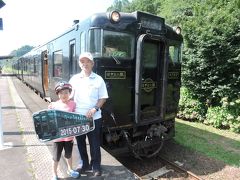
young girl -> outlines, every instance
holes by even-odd
[[[68,170],[67,169],[67,174],[74,178],[78,178],[79,176],[79,172],[73,170],[72,167],[72,159],[73,141],[74,137],[69,137],[60,139],[54,141],[53,146],[53,179],[51,180],[56,180],[58,179],[57,172],[58,164],[61,157],[62,150],[64,149],[65,153],[65,157],[67,162]],[[62,111],[74,112],[76,107],[76,106],[75,102],[69,99],[72,90],[72,86],[68,83],[64,81],[58,82],[55,87],[55,91],[59,98],[59,100],[50,104],[48,108],[51,109],[64,110]]]

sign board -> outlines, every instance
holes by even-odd
[[[3,30],[3,22],[1,17],[0,20],[0,30]]]
[[[5,7],[5,3],[1,0],[0,1],[0,10],[4,5]]]
[[[95,126],[94,121],[93,119],[88,119],[86,116],[75,113],[58,110],[50,109],[46,109],[48,110],[42,110],[37,112],[32,115],[35,129],[35,131],[40,141],[49,141],[61,138],[76,136],[82,135],[94,130]]]

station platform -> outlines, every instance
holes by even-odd
[[[0,179],[9,180],[28,180],[32,179],[41,180],[47,180],[52,178],[52,142],[44,143],[39,141],[35,133],[32,118],[32,114],[26,106],[19,94],[25,94],[25,96],[33,98],[36,100],[43,101],[43,106],[47,107],[47,101],[44,105],[44,100],[39,97],[29,88],[14,76],[0,76],[0,82],[1,86],[0,93],[0,111],[1,109],[0,118],[0,133],[1,138],[0,151]],[[134,174],[127,169],[113,157],[103,149],[101,149],[102,155],[102,176],[98,177],[93,177],[91,172],[81,175],[80,179],[94,179],[125,180],[138,179]],[[58,175],[59,175],[59,179],[72,179],[66,173],[66,163],[63,157],[61,158]],[[75,140],[73,151],[73,167],[75,168],[79,161],[77,146]],[[36,112],[40,110],[44,107],[34,107]],[[23,86],[20,88],[16,86]]]

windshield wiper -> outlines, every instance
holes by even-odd
[[[117,64],[121,64],[121,63],[116,57],[112,56],[111,56],[114,60],[116,63]]]

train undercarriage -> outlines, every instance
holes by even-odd
[[[134,157],[139,159],[152,157],[158,154],[162,148],[165,140],[172,138],[174,135],[174,120],[166,121],[162,124],[157,123],[149,125],[134,127],[126,129],[118,129],[112,130],[108,129],[103,136],[103,148],[112,154],[116,156],[121,156],[129,153],[130,151]]]

